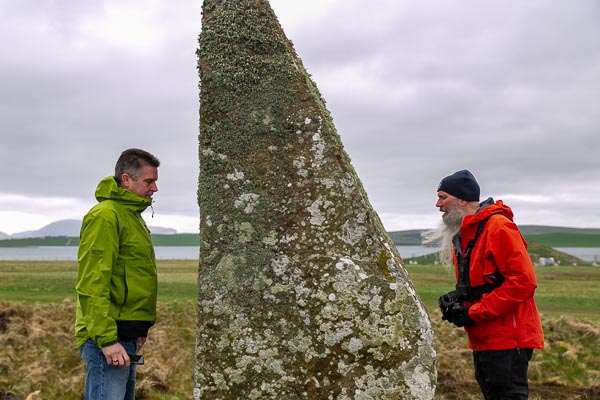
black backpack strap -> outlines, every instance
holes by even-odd
[[[495,279],[494,283],[488,283],[478,286],[470,286],[468,289],[467,299],[472,301],[481,299],[482,294],[489,293],[493,290],[498,287],[504,282],[504,277],[497,270],[493,275]]]
[[[495,279],[494,283],[477,286],[470,286],[470,262],[471,252],[474,247],[477,240],[481,234],[488,220],[493,216],[502,213],[495,213],[489,215],[480,222],[474,237],[469,242],[463,256],[457,253],[458,275],[458,281],[456,285],[456,289],[460,294],[463,299],[470,300],[478,300],[484,293],[488,293],[500,285],[504,281],[504,277],[497,271],[494,275]]]

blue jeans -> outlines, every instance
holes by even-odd
[[[84,395],[84,400],[135,400],[135,395],[136,365],[132,363],[129,368],[122,366],[113,366],[107,363],[105,356],[97,345],[90,339],[81,346],[80,352],[86,364],[86,377]],[[136,340],[120,342],[129,354],[135,354],[137,349]]]

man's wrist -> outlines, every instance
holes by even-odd
[[[98,347],[102,349],[103,348],[107,347],[119,342],[118,336],[117,338],[116,338],[99,343],[97,343]]]

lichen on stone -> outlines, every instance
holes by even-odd
[[[319,91],[295,53],[266,0],[204,1],[198,63],[201,85],[198,201],[201,212],[198,313],[194,399],[432,399],[435,386],[435,354],[430,322],[402,264],[402,260],[373,209],[346,152]]]

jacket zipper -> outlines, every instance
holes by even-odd
[[[126,273],[126,269],[124,266],[124,299],[119,311],[119,317],[121,317],[121,314],[126,303],[128,298],[128,289]]]
[[[513,323],[514,334],[515,338],[516,349],[519,354],[520,354],[519,340],[518,336],[517,323],[516,318],[514,310],[511,314]]]

